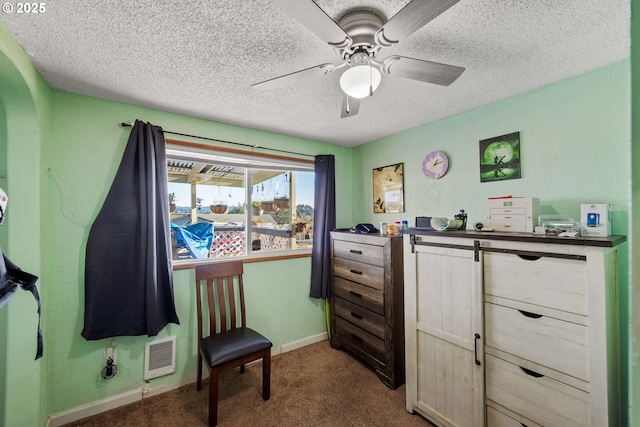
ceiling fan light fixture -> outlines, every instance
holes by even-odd
[[[340,85],[342,89],[349,97],[361,99],[368,96],[377,89],[381,81],[381,74],[378,69],[369,65],[359,65],[350,68],[345,71],[340,78]]]

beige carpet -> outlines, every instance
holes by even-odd
[[[331,348],[327,340],[306,347],[273,357],[271,398],[268,402],[261,399],[261,363],[248,365],[245,374],[240,374],[238,369],[222,374],[220,381],[220,396],[218,426],[363,426],[385,426],[432,427],[430,423],[420,416],[407,413],[405,406],[405,385],[392,391],[382,383],[374,372],[349,353]],[[166,426],[194,427],[207,425],[207,381],[199,393],[193,384],[119,408],[69,424],[64,427]]]

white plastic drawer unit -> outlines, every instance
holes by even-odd
[[[503,199],[489,199],[485,201],[485,217],[486,227],[490,227],[498,231],[523,232],[533,232],[535,224],[537,220],[539,209],[539,199],[535,198],[507,198]]]
[[[484,290],[486,294],[559,310],[586,316],[588,312],[588,290],[587,263],[582,260],[546,256],[520,255],[513,253],[488,252],[484,253]]]

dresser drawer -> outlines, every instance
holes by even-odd
[[[539,427],[539,425],[528,420],[518,417],[522,422],[515,419],[490,406],[487,406],[487,427],[524,427],[522,426],[531,427]]]
[[[544,256],[533,259],[526,259],[515,254],[507,254],[491,252],[486,252],[483,257],[484,263],[484,281],[485,293],[492,295],[587,316],[588,311],[587,302],[587,266],[585,261]]]
[[[384,290],[384,284],[385,272],[383,267],[376,266],[360,262],[338,257],[334,257],[334,275],[380,290]]]
[[[368,332],[348,322],[340,317],[336,316],[335,319],[335,333],[341,336],[342,340],[357,347],[377,360],[384,364],[385,360],[385,345],[383,340]]]
[[[522,222],[526,220],[526,216],[523,214],[524,215],[510,214],[501,214],[499,215],[491,215],[491,220],[494,221],[515,221]]]
[[[335,298],[335,314],[363,329],[384,340],[384,329],[385,331],[384,317],[367,309],[340,298]]]
[[[383,246],[378,246],[353,242],[338,240],[333,240],[333,246],[334,256],[379,266],[383,266],[384,255]]]
[[[524,207],[502,207],[500,208],[490,208],[488,212],[492,220],[493,219],[498,219],[499,216],[508,216],[519,215],[522,219],[526,218],[527,209]]]
[[[512,219],[514,220],[500,219],[492,219],[490,222],[490,226],[497,231],[522,232],[526,232],[526,223],[524,219],[520,220]]]
[[[572,376],[585,381],[589,381],[588,344],[588,327],[557,319],[531,311],[519,310],[485,302],[485,317],[486,345]]]
[[[384,292],[370,287],[335,276],[334,277],[334,289],[334,296],[344,299],[373,311],[381,315],[384,315]]]
[[[521,367],[487,354],[485,358],[486,380],[486,398],[539,424],[546,426],[578,427],[589,425],[589,394],[560,382],[547,376],[540,376],[531,370],[529,375]]]

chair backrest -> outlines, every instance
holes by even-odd
[[[243,263],[240,259],[234,261],[218,262],[196,266],[196,290],[198,325],[198,340],[203,339],[203,285],[206,289],[207,303],[209,315],[209,334],[238,327],[238,307],[242,327],[246,327],[246,320],[243,283]],[[237,283],[237,296],[239,296],[239,305],[236,299],[236,288],[233,282]]]

